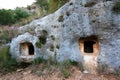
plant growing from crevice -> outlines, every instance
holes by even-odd
[[[46,45],[46,36],[42,35],[40,36],[39,37],[39,42],[44,45],[45,43]]]
[[[66,15],[69,16],[70,16],[70,14],[67,10]]]
[[[63,19],[63,15],[62,15],[58,17],[58,21],[61,22],[63,22],[64,18]]]
[[[61,47],[57,44],[56,47],[58,49]]]
[[[54,46],[52,44],[50,47],[50,51],[54,51]]]
[[[42,46],[40,42],[36,42],[36,44],[35,44],[37,48],[41,48],[41,46]]]
[[[42,30],[42,35],[44,35],[44,36],[48,35],[48,34],[47,30]]]
[[[40,36],[39,37],[39,42],[36,42],[36,47],[41,48],[41,46],[46,44],[46,39],[48,34],[49,33],[45,30],[40,31],[42,32]]]
[[[68,78],[71,74],[69,71],[69,70],[72,66],[70,62],[70,60],[66,60],[64,61],[60,63],[59,62],[60,68],[62,73],[65,78]]]
[[[112,9],[113,13],[115,13],[120,14],[120,1],[116,1],[118,2],[115,2],[113,8]]]

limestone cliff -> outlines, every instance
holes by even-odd
[[[110,68],[111,69],[120,67],[120,15],[112,12],[112,8],[114,3],[114,1],[110,0],[71,0],[71,1],[67,3],[58,10],[52,14],[51,14],[40,19],[35,20],[28,24],[19,28],[19,32],[22,33],[22,34],[12,40],[11,45],[10,52],[12,56],[19,60],[25,59],[32,59],[38,57],[42,57],[46,59],[50,57],[56,58],[59,61],[65,60],[67,59],[84,62],[85,65],[97,67],[98,64],[107,64]],[[27,55],[22,55],[21,53],[25,54],[24,53],[24,51],[20,48],[23,46],[22,43],[26,43],[27,48],[25,48]],[[33,55],[30,55],[30,49],[33,48],[35,49],[32,49],[34,53]],[[27,42],[31,43],[33,47],[31,47],[25,42]],[[28,33],[25,32],[30,32]]]

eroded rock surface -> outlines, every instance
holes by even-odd
[[[49,57],[53,57],[53,59],[56,59],[60,61],[68,59],[73,60],[80,62],[86,62],[88,61],[84,61],[86,57],[86,56],[81,54],[80,48],[80,44],[79,39],[94,36],[96,36],[98,40],[99,46],[99,50],[97,55],[93,56],[92,52],[85,52],[85,53],[89,58],[90,56],[90,61],[92,60],[96,62],[91,65],[95,65],[97,68],[96,64],[107,64],[111,70],[114,68],[118,68],[120,65],[120,15],[112,12],[112,9],[114,2],[113,0],[71,0],[71,1],[67,3],[58,10],[52,14],[51,14],[40,19],[35,20],[28,24],[19,28],[19,32],[23,34],[20,35],[16,38],[12,40],[11,47],[11,52],[12,56],[18,58],[16,59],[21,59],[20,54],[20,48],[19,50],[20,45],[19,43],[28,41],[32,43],[34,47],[35,51],[34,50],[35,56],[34,58],[38,57],[42,57],[48,59]],[[36,47],[36,42],[39,42],[40,48]],[[28,35],[24,34],[27,32],[31,33]],[[84,44],[82,49],[84,50],[85,48],[85,44]],[[91,44],[92,48],[93,48],[94,44]],[[28,59],[27,55],[24,59]],[[92,39],[87,40],[92,42]],[[90,5],[91,1],[93,3]],[[40,41],[45,41],[43,42]]]

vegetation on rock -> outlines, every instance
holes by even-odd
[[[116,2],[115,3],[113,7],[112,10],[114,13],[120,14],[120,1],[118,1]]]
[[[8,9],[10,10],[1,9],[0,12],[0,24],[3,25],[10,25],[16,22],[22,20],[20,19],[29,17],[29,13],[24,10],[25,9],[19,8],[14,9],[16,10],[12,10]]]
[[[36,42],[36,46],[37,48],[41,48],[41,44],[42,45],[40,42]]]
[[[48,14],[53,12],[57,10],[58,9],[67,2],[70,0],[36,0],[36,4],[40,6],[42,9],[43,14]]]

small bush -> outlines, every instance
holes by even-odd
[[[8,73],[11,72],[15,71],[19,68],[25,68],[29,66],[30,65],[32,64],[30,63],[21,62],[19,63],[15,60],[17,59],[11,58],[11,57],[9,53],[9,46],[2,46],[4,47],[0,48],[0,76]]]
[[[0,48],[0,75],[6,74],[6,73],[10,72],[15,71],[17,67],[16,66],[17,63],[15,59],[12,59],[10,55],[9,54],[9,47],[7,46],[2,46],[4,47]]]
[[[97,3],[93,1],[92,2],[88,2],[83,6],[87,7],[91,7],[95,5]]]
[[[42,43],[43,45],[46,44],[46,38],[48,34],[49,33],[45,30],[42,30],[42,32],[40,36],[39,35],[39,40],[38,47],[39,45],[41,48]]]
[[[113,7],[112,10],[114,13],[120,14],[120,1],[118,1],[116,2],[115,3]]]
[[[13,10],[9,10],[1,9],[0,12],[0,24],[3,25],[10,25],[14,23],[15,23],[14,11]]]
[[[3,62],[7,62],[10,57],[9,56],[9,47],[7,46],[2,46],[4,47],[0,48],[0,58]]]
[[[42,34],[44,35],[48,35],[48,34],[47,30],[42,30]]]
[[[37,58],[33,60],[35,61],[32,62],[33,65],[36,65],[42,63],[46,63],[48,61],[42,58]]]
[[[84,67],[82,63],[82,62],[70,61],[71,65],[76,66],[80,69],[79,70],[83,72],[84,71]]]
[[[42,35],[39,37],[39,41],[41,44],[45,44],[46,42],[46,36]]]
[[[56,47],[58,49],[61,47],[57,44]]]
[[[20,8],[16,8],[14,12],[15,12],[15,18],[17,21],[23,18],[25,18],[29,17],[28,11],[27,13],[24,9]]]
[[[31,65],[32,65],[32,63],[22,62],[17,62],[16,67],[17,68],[26,68]]]
[[[63,69],[61,70],[63,74],[64,77],[67,78],[71,75],[69,71],[68,72],[65,68],[61,68]]]
[[[67,78],[71,75],[69,71],[71,71],[68,69],[71,69],[72,65],[70,61],[71,60],[67,60],[65,61],[64,61],[60,63],[59,63],[61,71],[64,77]]]
[[[35,44],[37,48],[41,48],[41,46],[42,46],[40,42],[36,42],[36,44]]]
[[[18,21],[19,21],[24,18],[26,18],[30,16],[28,13],[28,11],[27,13],[24,9],[20,8],[15,8],[17,9],[13,10],[8,9],[10,10],[1,9],[0,12],[0,24],[3,25],[9,25],[13,24]]]

